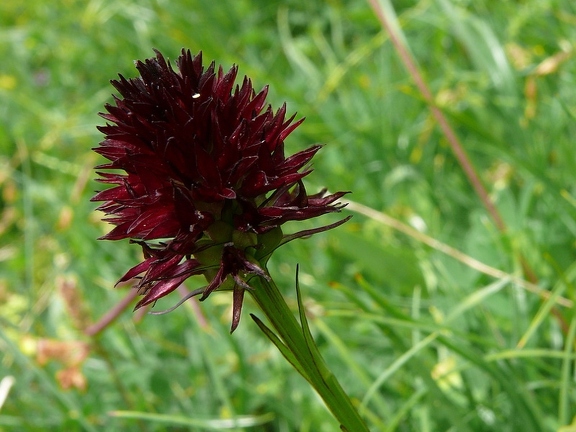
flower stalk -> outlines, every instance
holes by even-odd
[[[249,292],[271,323],[278,336],[273,333],[267,326],[254,315],[251,316],[261,329],[278,348],[284,356],[303,377],[308,381],[321,397],[332,414],[340,423],[341,430],[351,432],[361,432],[369,430],[335,376],[329,369],[322,357],[311,335],[307,321],[297,278],[296,285],[300,324],[296,320],[272,278],[267,279],[258,277],[250,281],[255,288]]]

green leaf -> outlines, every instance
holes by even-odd
[[[267,327],[258,317],[253,314],[250,314],[251,317],[262,331],[269,339],[279,350],[286,359],[306,380],[310,382],[310,379],[304,367],[300,363],[294,355],[289,349],[272,330]]]
[[[196,427],[212,430],[235,429],[242,427],[253,427],[263,425],[271,422],[276,417],[271,413],[253,416],[239,416],[229,419],[197,419],[175,415],[170,415],[133,411],[125,411],[119,410],[109,412],[109,416],[120,418],[144,420],[157,423],[165,423],[169,424]]]

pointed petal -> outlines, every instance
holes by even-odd
[[[234,332],[238,326],[240,321],[243,302],[244,294],[245,290],[243,288],[237,287],[233,290],[233,315],[230,333]]]

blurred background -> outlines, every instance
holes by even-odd
[[[184,46],[227,69],[237,63],[240,76],[249,75],[258,89],[270,84],[269,102],[276,108],[283,102],[306,121],[286,140],[288,154],[318,142],[324,144],[306,181],[308,189],[350,190],[352,220],[338,229],[286,245],[270,261],[270,272],[295,309],[294,279],[297,264],[310,323],[321,352],[374,431],[576,431],[574,280],[576,276],[576,159],[573,152],[576,133],[576,5],[570,0],[382,0],[378,3],[418,65],[436,103],[459,138],[506,227],[499,227],[470,183],[462,166],[368,0],[341,0],[173,0],[13,0],[0,3],[0,399],[0,431],[335,431],[338,426],[305,381],[297,375],[247,316],[259,312],[248,297],[239,329],[230,336],[231,295],[218,292],[199,305],[187,304],[164,316],[137,315],[129,309],[97,336],[87,336],[85,331],[125,297],[130,287],[114,288],[115,281],[142,258],[138,246],[95,240],[109,230],[89,200],[97,188],[93,167],[103,161],[91,150],[102,139],[95,126],[105,123],[97,115],[112,98],[111,78],[137,76],[133,60],[152,57],[154,47],[173,61]],[[337,220],[329,217],[304,224],[308,228]],[[174,296],[156,306],[160,310],[177,302]]]

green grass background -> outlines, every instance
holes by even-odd
[[[360,214],[336,230],[288,244],[273,256],[269,269],[294,308],[295,264],[301,264],[300,280],[315,339],[330,366],[375,431],[576,431],[575,345],[576,319],[571,303],[575,299],[576,173],[574,142],[576,135],[576,5],[570,0],[405,0],[393,2],[398,25],[441,109],[452,124],[509,228],[504,235],[496,229],[367,1],[168,0],[13,0],[0,3],[0,380],[14,380],[0,408],[0,431],[335,431],[338,427],[318,398],[259,331],[246,313],[259,313],[248,299],[239,329],[230,336],[231,297],[217,293],[201,304],[201,314],[184,305],[168,315],[138,317],[127,311],[98,337],[88,338],[82,331],[126,296],[126,288],[114,288],[115,281],[140,258],[137,246],[95,240],[107,230],[89,199],[97,188],[92,167],[102,161],[90,150],[100,141],[98,112],[112,99],[111,78],[137,75],[132,61],[151,57],[155,47],[174,60],[183,46],[228,68],[234,63],[260,87],[270,84],[270,102],[276,107],[286,100],[289,110],[307,119],[286,142],[290,154],[317,142],[327,144],[316,157],[308,188],[353,191],[349,198],[468,255],[463,261],[377,220]],[[83,342],[89,351],[76,369],[86,380],[86,389],[63,389],[62,371],[76,364],[65,351]],[[548,299],[525,289],[522,256],[543,288],[553,294]],[[497,279],[472,267],[470,257],[503,272]],[[174,304],[176,294],[156,307]],[[336,219],[304,223],[308,227]]]

